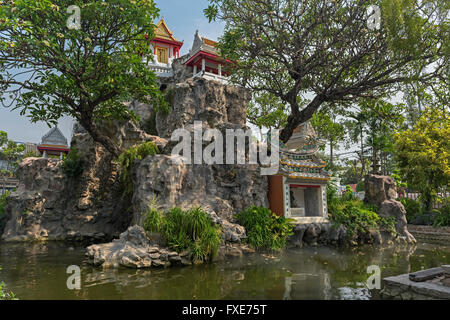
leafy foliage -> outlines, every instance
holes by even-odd
[[[420,202],[417,201],[413,199],[407,198],[402,198],[398,200],[404,205],[406,212],[406,218],[408,223],[413,223],[415,220],[416,216],[422,214],[422,208]]]
[[[447,200],[447,203],[443,205],[441,209],[439,210],[440,212],[435,218],[433,222],[433,225],[438,227],[449,226],[450,226],[450,201]]]
[[[287,1],[267,0],[209,0],[210,6],[203,12],[210,21],[220,19],[225,23],[225,31],[220,41],[220,48],[224,57],[237,62],[233,67],[232,80],[255,91],[273,94],[290,106],[290,113],[280,137],[283,142],[287,142],[298,125],[308,120],[325,103],[335,103],[345,108],[354,98],[380,97],[394,93],[397,84],[412,81],[432,82],[436,79],[445,78],[448,67],[449,44],[447,40],[449,24],[445,22],[449,10],[445,0],[410,0],[394,1],[390,0],[372,1],[363,0],[351,1],[308,0]],[[375,3],[381,7],[381,21],[379,30],[368,30],[368,8]],[[302,102],[310,98],[309,102],[299,103],[299,97]]]
[[[253,206],[235,216],[238,222],[246,228],[247,237],[246,240],[254,249],[264,249],[281,250],[286,246],[286,242],[289,236],[293,234],[293,219],[286,219],[285,217],[276,215],[267,208]]]
[[[174,208],[165,213],[152,208],[146,214],[143,225],[144,229],[149,232],[160,232],[167,245],[173,250],[180,252],[188,250],[193,261],[206,261],[213,258],[217,253],[218,247],[221,242],[221,232],[219,227],[212,220],[208,213],[199,208],[195,208],[187,211],[184,211],[179,208]]]
[[[436,200],[439,192],[446,192],[450,178],[450,118],[446,112],[431,108],[426,110],[413,129],[408,130],[397,133],[395,137],[395,154],[401,177],[407,182],[409,188],[419,191],[421,195],[419,199],[424,206],[425,211],[430,212],[434,200]]]
[[[131,171],[135,161],[137,160],[141,160],[150,155],[154,155],[160,152],[159,151],[158,148],[153,142],[149,141],[129,148],[119,156],[118,161],[121,167],[121,179],[124,189],[124,194],[130,194],[133,187],[131,177]]]
[[[122,102],[136,100],[151,104],[155,101],[159,101],[158,106],[164,109],[166,105],[156,82],[156,75],[142,61],[143,56],[154,57],[148,42],[154,35],[154,22],[159,12],[153,0],[113,0],[109,1],[61,0],[30,1],[26,0],[5,0],[0,7],[0,93],[0,101],[5,105],[20,109],[22,115],[28,115],[33,122],[44,121],[50,124],[56,124],[57,120],[63,116],[70,116],[79,121],[95,140],[100,143],[116,157],[121,153],[118,145],[100,129],[98,121],[130,119],[136,120],[136,115]],[[79,29],[69,29],[67,23],[71,16],[66,10],[74,4],[81,9],[81,23]]]
[[[328,142],[330,150],[330,170],[334,170],[333,161],[333,151],[338,148],[338,143],[344,139],[345,132],[343,124],[336,121],[336,115],[330,110],[322,109],[314,114],[311,120],[311,123],[316,131],[319,137],[320,137]]]
[[[6,222],[5,209],[8,196],[9,198],[10,193],[9,191],[6,191],[4,194],[0,195],[0,234],[2,234]]]
[[[278,129],[283,127],[286,123],[288,115],[287,112],[287,105],[277,97],[271,94],[263,93],[255,93],[252,100],[249,104],[247,111],[247,120],[259,128],[276,128]]]
[[[81,175],[83,171],[83,168],[84,162],[77,148],[73,147],[72,147],[69,152],[67,156],[64,159],[62,165],[62,169],[63,171],[68,177],[75,178]]]
[[[345,198],[344,196],[340,198],[337,194],[336,188],[330,184],[327,187],[327,196],[329,213],[329,217],[333,224],[338,225],[342,224],[346,227],[348,236],[351,237],[362,238],[370,231],[383,229],[395,234],[395,218],[392,217],[388,218],[380,217],[376,211],[376,207],[364,204],[363,202],[356,199],[347,192]]]

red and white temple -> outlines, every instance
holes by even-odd
[[[59,156],[61,160],[64,154],[68,154],[69,150],[67,140],[59,129],[58,127],[54,127],[46,134],[42,137],[41,144],[37,145],[37,149],[45,159],[48,155],[52,155]]]
[[[202,77],[214,80],[225,80],[229,75],[225,67],[233,62],[232,61],[225,59],[221,56],[217,46],[217,42],[200,36],[198,30],[194,37],[194,41],[192,49],[190,51],[187,61],[184,63],[187,67],[192,69],[193,77]]]
[[[219,51],[217,42],[200,36],[198,30],[194,37],[193,45],[189,53],[180,58],[180,51],[183,45],[183,42],[178,41],[168,27],[163,18],[157,24],[155,28],[155,37],[150,43],[154,54],[153,59],[149,59],[145,61],[152,70],[154,70],[157,76],[163,78],[168,78],[173,76],[174,72],[172,64],[175,59],[180,59],[180,65],[184,66],[188,70],[187,74],[191,74],[194,77],[200,77],[212,80],[226,82],[229,75],[228,66],[233,62],[223,58]]]
[[[149,66],[154,69],[158,76],[172,76],[172,63],[174,59],[178,59],[180,56],[180,50],[184,43],[179,41],[174,37],[163,18],[157,24],[155,30],[155,36],[151,43],[152,48],[154,54],[153,61],[148,61]]]

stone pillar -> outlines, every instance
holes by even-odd
[[[206,62],[204,58],[202,60],[202,72],[205,72],[206,66]]]
[[[220,63],[218,67],[218,72],[219,76],[222,76],[222,66]]]
[[[61,152],[59,156],[59,159],[62,160],[63,160],[63,152]]]
[[[47,153],[44,149],[43,154],[43,158],[47,158]]]
[[[194,65],[193,70],[193,75],[194,77],[197,73],[197,67],[198,66]]]

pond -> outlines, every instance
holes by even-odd
[[[280,254],[268,255],[255,254],[211,264],[163,269],[139,270],[124,269],[114,270],[104,270],[86,265],[83,248],[60,243],[32,244],[11,244],[1,243],[0,248],[0,279],[21,299],[215,299],[379,299],[379,291],[366,289],[366,281],[369,276],[366,268],[371,265],[380,265],[382,277],[396,275],[450,263],[450,246],[443,246],[421,243],[408,249],[363,247],[355,249],[341,249],[325,247],[314,247],[288,250]],[[66,283],[68,276],[66,270],[69,265],[79,265],[81,269],[81,290],[68,290]]]

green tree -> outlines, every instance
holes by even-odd
[[[313,115],[311,123],[318,134],[319,138],[326,140],[329,145],[330,155],[330,167],[333,168],[334,166],[334,150],[338,148],[338,143],[344,140],[345,134],[344,126],[340,123],[336,121],[336,115],[332,111],[323,109]]]
[[[6,190],[6,186],[8,178],[15,176],[15,171],[18,165],[19,160],[23,154],[24,150],[24,145],[19,145],[13,141],[8,139],[7,133],[3,131],[0,131],[0,160],[3,160],[5,164],[5,168],[3,169],[0,168],[0,175],[2,179],[3,194]]]
[[[157,101],[156,105],[165,105],[156,82],[156,75],[142,63],[142,55],[153,57],[147,38],[153,38],[154,28],[153,22],[159,11],[152,0],[112,0],[108,1],[80,0],[41,0],[37,1],[21,0],[3,0],[0,10],[0,89],[3,93],[0,98],[1,102],[5,105],[20,109],[22,115],[27,114],[33,122],[44,121],[50,124],[56,124],[57,120],[64,115],[73,117],[89,132],[93,139],[101,144],[114,155],[118,156],[121,152],[120,146],[100,129],[99,124],[102,120],[129,119],[137,118],[122,102],[137,99],[144,102]],[[68,13],[67,9],[74,5],[79,6],[81,13],[80,28],[68,28],[68,22],[75,13]]]
[[[286,104],[277,97],[271,94],[265,93],[256,93],[254,96],[247,109],[247,120],[256,126],[261,130],[263,128],[269,128],[267,129],[275,128],[280,129],[285,125],[288,115],[286,111],[287,107]]]
[[[357,153],[361,164],[361,173],[366,172],[367,159],[366,155],[369,150],[371,153],[372,173],[384,174],[388,174],[392,169],[393,137],[395,130],[402,126],[404,119],[402,115],[404,108],[404,104],[393,104],[383,100],[363,99],[351,109],[345,112],[346,119],[345,124],[348,130],[350,142],[358,143],[360,149]]]
[[[298,125],[308,120],[325,103],[338,103],[344,108],[357,97],[377,98],[393,92],[398,84],[413,81],[426,82],[436,78],[448,79],[449,47],[448,37],[449,25],[446,19],[449,7],[448,2],[443,0],[379,0],[334,1],[324,0],[211,0],[204,14],[211,20],[219,19],[225,22],[225,31],[220,40],[220,47],[224,56],[236,62],[233,68],[232,80],[258,92],[268,92],[278,97],[290,106],[290,115],[280,137],[283,142],[287,142]],[[367,14],[369,7],[377,3],[381,8],[380,28],[369,26],[375,14]],[[298,104],[298,97],[313,97],[307,104]]]
[[[427,109],[412,129],[397,133],[395,136],[395,156],[400,172],[400,174],[407,183],[409,188],[413,188],[421,193],[421,200],[427,212],[431,210],[433,201],[437,196],[439,191],[444,192],[448,190],[450,178],[450,120],[447,113],[436,109]]]

